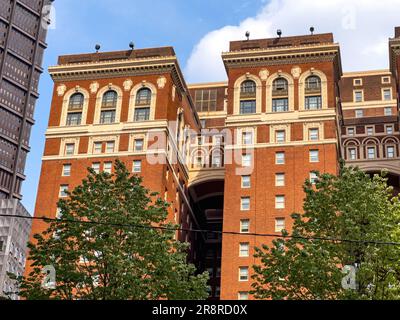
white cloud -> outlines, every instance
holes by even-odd
[[[244,39],[246,30],[251,31],[251,38],[258,38],[275,37],[277,29],[282,29],[284,35],[294,35],[307,34],[310,26],[314,26],[317,33],[334,32],[335,41],[341,44],[342,62],[344,71],[362,70],[388,68],[388,38],[393,36],[395,25],[400,24],[398,19],[400,12],[400,0],[387,0],[381,1],[367,0],[270,0],[256,16],[247,18],[235,26],[227,26],[211,32],[204,36],[194,48],[187,62],[185,74],[189,82],[215,81],[226,79],[226,73],[221,58],[221,53],[229,49],[229,41]]]

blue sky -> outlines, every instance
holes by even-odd
[[[137,48],[154,47],[173,44],[183,69],[195,44],[208,32],[228,24],[236,24],[246,17],[252,15],[259,11],[263,4],[262,0],[239,1],[233,6],[231,0],[174,0],[170,1],[162,0],[140,1],[134,0],[57,0],[54,2],[56,11],[55,28],[50,30],[47,37],[48,47],[45,55],[44,64],[45,73],[41,76],[40,87],[40,98],[36,106],[35,117],[36,123],[33,129],[30,142],[32,149],[28,157],[25,171],[27,178],[23,185],[23,203],[29,211],[33,214],[41,167],[41,159],[44,148],[44,134],[47,127],[53,87],[53,83],[47,72],[47,67],[56,64],[58,55],[88,52],[92,52],[96,43],[100,43],[103,51],[128,49],[129,42],[134,41]]]
[[[230,40],[244,39],[245,31],[251,31],[251,38],[274,37],[277,29],[282,29],[284,35],[307,34],[310,26],[314,26],[317,33],[334,32],[335,40],[341,44],[342,64],[345,71],[377,69],[388,68],[388,38],[393,36],[393,27],[400,24],[400,0],[325,0],[321,1],[311,0],[146,0],[55,0],[56,11],[55,29],[49,30],[47,41],[49,45],[45,55],[44,68],[56,64],[58,55],[78,53],[93,52],[96,43],[100,43],[103,51],[128,49],[129,41],[134,41],[136,48],[154,47],[172,45],[175,49],[187,82],[205,82],[225,80],[226,76],[220,56],[222,51],[226,51]],[[27,179],[23,185],[23,202],[29,211],[33,214],[41,166],[41,159],[44,147],[44,134],[47,126],[53,88],[53,84],[46,70],[40,79],[40,98],[36,106],[35,118],[36,122],[31,137],[32,150],[27,159],[26,171]]]

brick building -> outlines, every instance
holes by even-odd
[[[169,219],[186,228],[213,230],[240,233],[220,235],[213,233],[201,234],[179,233],[177,238],[191,242],[190,258],[200,270],[209,270],[212,299],[249,299],[254,248],[272,240],[255,236],[251,233],[280,234],[282,229],[291,230],[290,213],[302,211],[303,194],[302,185],[306,179],[314,180],[315,171],[336,173],[340,157],[373,173],[387,167],[393,184],[398,187],[399,167],[398,162],[398,73],[400,69],[400,29],[396,28],[396,37],[390,40],[391,70],[351,73],[342,73],[340,48],[331,34],[322,34],[231,42],[229,51],[222,55],[228,78],[227,82],[186,85],[174,52],[171,47],[103,53],[84,54],[60,57],[57,66],[50,68],[55,85],[35,215],[53,217],[57,215],[56,203],[66,189],[73,189],[86,176],[86,166],[111,172],[111,161],[120,158],[136,173],[143,175],[146,186],[161,193],[170,204]],[[45,225],[35,220],[32,233],[42,232]]]

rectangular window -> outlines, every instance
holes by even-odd
[[[59,193],[59,197],[66,197],[69,195],[67,194],[69,186],[67,185],[61,185],[60,188]]]
[[[93,153],[96,154],[100,154],[102,153],[102,149],[103,143],[101,142],[94,142],[93,149]]]
[[[143,151],[144,147],[144,140],[142,139],[135,139],[134,142],[134,151],[141,152],[139,151]]]
[[[393,115],[392,108],[393,107],[385,107],[384,110],[384,115],[387,116],[391,116]]]
[[[392,146],[388,146],[387,149],[387,158],[394,158],[395,156],[395,148]]]
[[[106,153],[114,153],[115,151],[115,142],[113,141],[108,141],[106,144]]]
[[[217,90],[215,89],[206,89],[202,90],[196,90],[195,95],[195,102],[196,110],[199,112],[205,112],[214,111],[216,110],[217,102]]]
[[[282,98],[280,99],[273,99],[272,102],[272,111],[275,112],[287,112],[289,109],[288,99],[286,98]]]
[[[104,165],[104,169],[103,167],[104,172],[111,174],[112,172],[112,162],[105,162]]]
[[[98,174],[100,173],[100,163],[93,163],[92,165],[92,169]]]
[[[245,167],[250,167],[252,162],[252,159],[250,154],[243,154],[242,157],[242,166]]]
[[[254,100],[246,100],[244,101],[240,101],[240,114],[252,114],[256,113],[256,101]]]
[[[285,186],[285,174],[283,173],[277,173],[275,176],[275,186],[280,187]]]
[[[347,135],[352,136],[354,136],[354,131],[355,133],[354,128],[347,128]]]
[[[322,100],[321,96],[309,96],[305,98],[305,109],[308,110],[318,110],[322,108]]]
[[[318,141],[319,139],[319,129],[317,128],[313,128],[309,129],[309,140],[312,141]]]
[[[244,176],[240,177],[242,178],[241,184],[242,188],[250,188],[251,186],[251,180],[250,176]]]
[[[384,77],[382,77],[382,83],[385,84],[392,82],[391,81],[390,77],[386,76]]]
[[[239,246],[239,257],[249,257],[249,243],[240,243]]]
[[[359,90],[361,91],[354,91],[354,102],[362,102],[363,100],[363,91]]]
[[[249,268],[247,267],[240,267],[239,270],[239,280],[240,282],[244,282],[249,280]]]
[[[376,152],[375,147],[368,147],[367,150],[367,155],[368,159],[375,159],[376,155]]]
[[[135,160],[133,163],[133,171],[134,173],[138,173],[142,171],[142,162],[139,160]]]
[[[389,134],[393,134],[393,130],[394,132],[393,127],[394,126],[388,125],[390,126],[386,126],[386,133]]]
[[[357,153],[355,148],[349,148],[348,151],[349,159],[352,160],[356,160],[357,158]]]
[[[315,184],[317,179],[318,179],[317,174],[316,172],[310,172],[309,179],[312,184]]]
[[[388,101],[392,100],[392,96],[391,89],[384,89],[383,92],[383,100]]]
[[[240,221],[240,233],[249,233],[250,229],[249,230],[250,226],[250,220],[246,219],[244,219]]]
[[[242,197],[241,200],[241,211],[249,211],[250,209],[250,197]]]
[[[103,124],[110,124],[115,122],[115,118],[116,112],[115,110],[109,110],[105,111],[101,111],[100,119],[100,123]]]
[[[249,293],[247,292],[239,292],[238,295],[238,300],[248,300],[249,298]]]
[[[67,177],[69,177],[71,174],[71,164],[64,164],[63,167],[62,176]]]
[[[276,218],[275,221],[275,232],[283,232],[281,231],[285,229],[285,219],[283,218]]]
[[[356,118],[360,118],[364,117],[364,111],[363,109],[359,109],[355,111],[355,116]]]
[[[367,135],[371,135],[370,136],[374,134],[374,128],[372,127],[367,127]]]
[[[253,144],[253,136],[252,132],[242,132],[242,144],[245,145],[249,145]]]
[[[65,146],[65,155],[74,155],[75,151],[75,144],[73,143],[67,143]]]
[[[361,86],[362,84],[362,79],[360,78],[355,79],[353,81],[353,85],[356,86]]]
[[[286,140],[286,134],[285,130],[279,130],[277,131],[276,132],[276,143],[284,143]]]
[[[310,153],[310,162],[319,162],[319,150],[310,150],[309,155]]]
[[[82,113],[78,112],[80,113],[68,113],[66,123],[67,126],[76,126],[81,124],[82,114]]]
[[[276,164],[285,164],[285,153],[283,152],[277,152],[276,155]]]
[[[150,108],[135,108],[134,121],[138,122],[141,121],[145,121],[149,120],[150,116]]]
[[[278,209],[284,209],[285,207],[285,196],[281,195],[279,195],[275,197],[275,208]]]

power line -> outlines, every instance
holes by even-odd
[[[154,229],[168,231],[193,232],[194,233],[209,233],[221,235],[234,235],[250,237],[250,236],[261,237],[282,238],[287,239],[287,238],[311,241],[327,241],[335,243],[356,243],[363,244],[386,245],[400,246],[400,242],[394,242],[371,240],[344,239],[327,237],[308,237],[292,235],[282,235],[262,233],[245,233],[229,231],[221,231],[202,229],[173,228],[165,227],[134,224],[124,224],[104,222],[90,221],[66,219],[58,219],[43,217],[32,217],[17,215],[12,215],[0,214],[0,217],[6,217],[45,221],[74,223],[96,225],[113,226],[111,227],[125,228]]]

